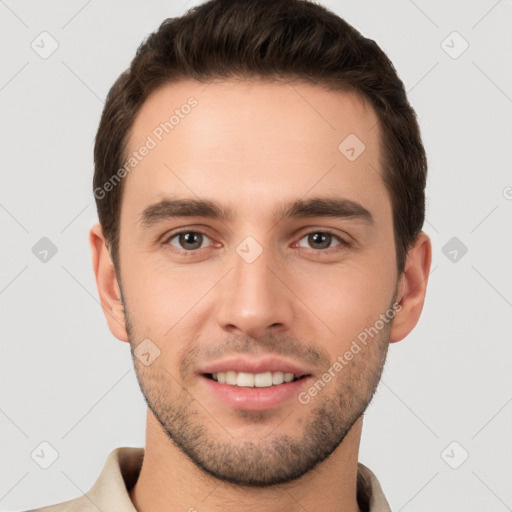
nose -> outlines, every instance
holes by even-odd
[[[257,339],[269,333],[281,333],[290,329],[294,318],[293,294],[288,286],[286,273],[277,258],[272,255],[270,250],[265,250],[252,262],[247,261],[236,253],[233,258],[234,269],[224,279],[218,296],[219,302],[217,310],[218,320],[220,327],[231,334],[242,334]]]

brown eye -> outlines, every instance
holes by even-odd
[[[175,234],[168,239],[168,243],[173,246],[181,250],[192,251],[198,249],[203,248],[203,243],[209,240],[209,237],[200,232],[188,231]],[[177,245],[173,244],[173,240],[177,240]]]
[[[329,249],[330,248],[339,245],[344,245],[345,243],[341,238],[336,235],[327,231],[315,231],[308,234],[301,238],[299,242],[299,246],[304,247],[308,247],[317,250]],[[307,245],[303,245],[301,242],[305,239]],[[338,244],[330,245],[337,240]]]

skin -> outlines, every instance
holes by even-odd
[[[135,348],[148,337],[161,353],[148,367],[134,356],[135,371],[148,406],[145,456],[140,477],[129,495],[138,511],[149,512],[191,510],[312,511],[359,511],[356,499],[356,473],[363,414],[377,386],[389,343],[400,341],[414,328],[422,312],[431,261],[431,243],[423,231],[408,253],[404,273],[397,275],[391,204],[382,179],[379,126],[373,108],[354,93],[332,92],[315,85],[278,83],[258,80],[212,82],[208,86],[189,80],[162,87],[147,99],[134,122],[129,148],[135,151],[161,122],[192,95],[199,103],[126,177],[120,217],[120,268],[116,274],[100,225],[92,227],[90,234],[94,271],[103,309],[112,334]],[[308,370],[313,379],[300,390],[307,390],[351,345],[352,341],[391,307],[396,299],[401,309],[307,405],[295,397],[267,410],[253,411],[232,408],[206,389],[198,371],[205,364],[237,353],[255,359],[270,353]],[[213,199],[234,212],[231,221],[203,217],[167,218],[144,229],[139,220],[145,208],[167,197]],[[360,219],[323,216],[285,219],[274,215],[275,208],[283,202],[326,196],[348,198],[371,212],[373,224]],[[367,147],[357,159],[351,162],[337,149],[340,142],[353,132]],[[252,236],[263,250],[259,257],[249,264],[235,250],[247,236]],[[187,241],[173,235],[178,228],[206,234],[199,248],[186,251]],[[309,235],[327,230],[334,232],[326,247]]]

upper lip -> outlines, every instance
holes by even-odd
[[[250,359],[240,356],[236,356],[206,364],[198,370],[200,374],[207,374],[230,371],[253,373],[254,374],[269,372],[276,372],[280,371],[284,373],[291,373],[298,377],[309,375],[311,372],[295,363],[274,357],[265,357],[257,359]]]

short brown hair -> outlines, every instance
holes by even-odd
[[[183,79],[193,79],[203,82],[232,77],[277,80],[290,79],[301,80],[333,90],[356,92],[371,103],[376,112],[380,125],[383,178],[391,200],[398,273],[403,271],[408,250],[413,244],[422,228],[425,214],[425,194],[427,162],[415,113],[407,99],[404,86],[390,60],[374,41],[365,37],[348,23],[326,8],[306,0],[211,0],[193,8],[181,17],[167,19],[139,47],[129,69],[122,73],[108,93],[95,141],[94,155],[95,169],[93,184],[99,219],[116,268],[119,267],[119,227],[121,202],[124,179],[104,193],[104,185],[116,177],[125,160],[129,135],[135,118],[146,98],[160,86]]]

